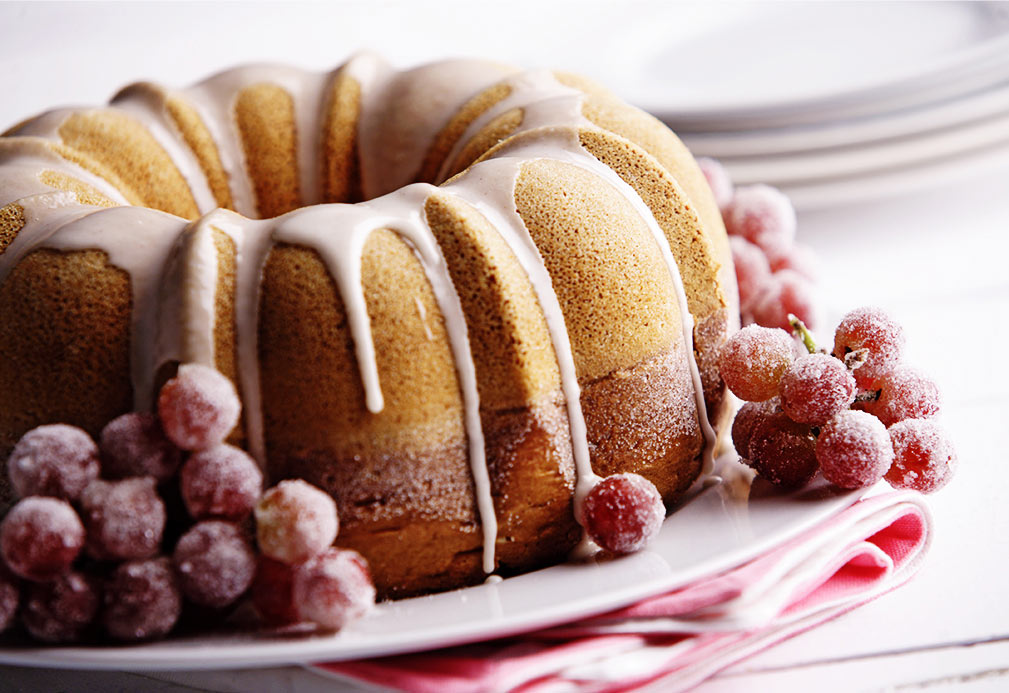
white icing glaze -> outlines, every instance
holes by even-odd
[[[446,328],[459,379],[470,462],[483,538],[483,566],[486,573],[494,571],[497,525],[481,427],[476,375],[463,312],[439,247],[424,218],[424,201],[434,192],[456,196],[481,212],[509,244],[538,297],[553,343],[565,398],[576,470],[575,499],[577,518],[584,498],[595,482],[572,349],[558,299],[537,247],[516,210],[513,189],[523,161],[546,157],[576,165],[606,180],[624,196],[648,225],[669,271],[679,306],[699,425],[705,439],[705,468],[709,470],[715,438],[707,418],[693,344],[693,327],[679,271],[668,241],[646,205],[630,186],[581,147],[577,128],[593,127],[581,114],[582,93],[559,84],[551,72],[541,70],[510,74],[509,68],[468,61],[448,61],[406,73],[438,95],[412,115],[402,137],[386,144],[378,113],[396,101],[408,80],[373,55],[364,54],[344,65],[362,89],[359,150],[365,196],[375,198],[357,205],[315,205],[272,220],[255,221],[254,196],[233,114],[235,98],[244,87],[263,82],[278,84],[293,96],[295,111],[301,194],[307,204],[320,200],[317,151],[325,96],[336,72],[320,74],[272,66],[246,67],[220,74],[180,93],[197,109],[217,146],[239,214],[214,210],[191,224],[153,210],[126,208],[98,211],[79,205],[72,193],[39,193],[29,181],[10,188],[28,194],[22,201],[31,233],[21,233],[0,258],[0,283],[19,259],[36,247],[105,250],[111,263],[129,272],[134,294],[131,365],[137,407],[146,408],[151,402],[154,375],[161,364],[173,360],[214,364],[214,324],[218,276],[214,229],[227,234],[236,245],[236,357],[249,451],[264,467],[266,460],[258,354],[258,314],[263,266],[275,242],[293,243],[317,250],[336,284],[345,305],[368,410],[379,413],[384,405],[361,276],[361,258],[369,233],[382,228],[394,231],[415,250],[432,288]],[[439,178],[446,176],[465,143],[497,116],[519,107],[523,115],[520,131],[531,135],[506,146],[439,189],[425,184],[402,185],[419,170],[430,143],[460,106],[505,74],[511,93],[471,123],[442,166]],[[160,143],[178,136],[153,101],[127,93],[116,102],[147,125]],[[194,190],[201,212],[214,202],[193,153],[178,142],[164,147]],[[66,112],[53,112],[30,123],[17,134],[55,137]],[[63,161],[28,138],[17,152],[31,167],[36,159]],[[123,197],[86,171],[73,174],[119,202]],[[0,148],[0,182],[15,174]],[[423,303],[415,301],[428,338],[432,337]]]
[[[16,139],[0,139],[0,206],[24,197],[53,191],[52,187],[42,182],[39,177],[42,171],[50,170],[64,174],[93,188],[98,192],[116,203],[125,205],[129,204],[121,192],[101,178],[92,174],[74,163],[62,158],[51,149],[48,141],[40,137],[20,136]]]

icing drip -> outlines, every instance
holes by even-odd
[[[365,243],[373,231],[385,228],[396,233],[412,246],[424,269],[443,317],[454,359],[462,393],[469,457],[483,537],[483,569],[487,574],[494,571],[497,528],[479,409],[476,371],[469,345],[465,316],[440,249],[426,222],[423,212],[425,200],[438,189],[426,184],[413,184],[388,195],[355,205],[320,205],[289,214],[278,225],[274,234],[275,240],[316,248],[336,282],[345,306],[352,334],[369,410],[375,413],[381,411],[383,404],[369,318],[361,278],[361,262]]]
[[[129,202],[117,189],[98,177],[75,164],[60,157],[51,149],[48,142],[40,137],[20,136],[16,140],[0,139],[0,188],[3,192],[3,196],[0,200],[0,206],[15,200],[33,195],[53,191],[52,187],[43,183],[39,177],[40,171],[50,170],[62,173],[93,188],[112,201],[126,206]]]

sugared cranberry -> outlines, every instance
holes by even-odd
[[[87,532],[87,546],[89,554],[96,558],[104,560],[122,560],[148,558],[159,552],[166,521],[166,509],[156,489],[156,480],[152,477],[136,477],[117,481],[96,480],[87,487],[81,497],[81,512]]]
[[[301,563],[331,546],[338,533],[338,517],[335,503],[329,495],[308,483],[300,480],[288,480],[281,482],[266,492],[255,508],[258,544],[261,552],[268,557],[290,564]]]
[[[698,157],[697,162],[712,192],[717,205],[724,212],[731,203],[734,192],[734,185],[726,169],[718,160],[706,157]]]
[[[719,371],[727,387],[739,398],[748,401],[762,401],[777,396],[781,376],[794,359],[793,341],[789,333],[781,330],[750,325],[733,335],[722,348],[719,359]]]
[[[878,417],[888,427],[902,420],[929,418],[938,414],[941,408],[941,395],[938,386],[928,375],[910,366],[898,365],[897,367],[874,381],[872,385],[872,389],[879,389],[879,400],[863,402],[862,408]]]
[[[845,410],[836,415],[822,429],[816,444],[816,457],[820,464],[822,474],[830,482],[843,488],[853,489],[869,486],[881,480],[894,461],[894,453],[887,430],[877,418],[865,412],[854,410]]]
[[[725,223],[729,233],[740,236],[761,247],[793,243],[797,225],[795,211],[789,199],[777,189],[770,186],[758,184],[736,188],[734,196],[724,215]]]
[[[859,387],[865,388],[870,386],[874,380],[894,369],[902,359],[905,342],[903,327],[881,309],[870,307],[862,307],[846,314],[836,329],[833,354],[842,361],[849,352],[867,348],[867,358],[862,365],[855,369],[854,374]]]
[[[190,515],[198,520],[213,517],[240,521],[251,513],[262,492],[263,476],[256,462],[245,451],[226,444],[221,444],[192,454],[183,467],[180,476],[181,494]]]
[[[100,584],[97,579],[79,572],[71,571],[48,583],[36,583],[29,586],[21,616],[22,622],[34,639],[52,643],[76,642],[96,618],[101,602]]]
[[[241,408],[240,401],[234,386],[228,378],[213,368],[197,364],[184,364],[179,367],[177,375],[162,386],[158,401],[158,412],[163,429],[168,438],[183,450],[198,450],[208,448],[223,442],[238,422]]]
[[[103,476],[113,479],[141,476],[152,476],[160,483],[167,481],[175,475],[181,463],[182,453],[165,435],[156,415],[145,412],[131,412],[114,419],[101,431],[100,446],[103,457]]]
[[[18,578],[6,568],[4,564],[0,561],[0,632],[4,631],[14,623],[20,600],[20,588]]]
[[[741,311],[747,312],[754,301],[768,286],[771,279],[771,270],[765,255],[760,248],[739,236],[730,236],[729,241],[733,259],[740,299]]]
[[[249,541],[238,527],[231,523],[215,520],[206,520],[198,523],[178,540],[173,556],[173,562],[178,575],[182,592],[192,603],[217,608],[224,607],[234,602],[249,588],[255,572],[256,559]]]
[[[260,555],[258,561],[255,575],[250,591],[252,603],[263,621],[273,625],[284,625],[298,622],[300,618],[294,599],[293,590],[295,567]]]
[[[780,385],[782,408],[792,420],[803,423],[822,425],[840,411],[846,409],[853,403],[856,393],[855,380],[841,361],[827,354],[816,353],[799,356],[782,375]]]
[[[355,551],[330,548],[299,566],[295,571],[293,591],[294,599],[301,617],[326,629],[337,630],[367,613],[374,603],[376,592],[365,560]]]
[[[815,450],[816,441],[808,425],[795,422],[783,412],[775,412],[762,417],[754,424],[749,440],[747,460],[760,476],[779,486],[790,488],[800,488],[811,480],[818,468]]]
[[[789,314],[795,315],[809,328],[814,329],[819,321],[818,303],[812,283],[801,275],[791,270],[782,270],[773,274],[764,291],[752,302],[750,312],[755,322],[760,325],[790,330]]]
[[[76,512],[66,501],[49,497],[31,496],[20,501],[10,510],[0,525],[0,551],[8,567],[17,575],[34,581],[50,581],[67,572],[83,547],[85,539],[84,528]]]
[[[925,419],[908,419],[894,424],[888,429],[894,452],[894,462],[884,477],[895,488],[916,490],[922,493],[931,493],[944,487],[952,477],[957,465],[957,457],[954,447],[947,434],[936,421]]]
[[[653,483],[638,474],[625,473],[610,476],[596,483],[584,500],[581,519],[587,533],[600,547],[615,553],[630,553],[641,549],[658,534],[665,516],[665,508],[660,495]]]
[[[731,431],[731,438],[737,454],[743,459],[747,459],[750,441],[755,426],[766,417],[780,410],[780,399],[776,397],[762,402],[746,402],[741,406],[733,420]]]
[[[168,559],[162,557],[144,560],[130,561],[118,566],[108,580],[105,589],[105,607],[102,618],[106,631],[114,638],[126,641],[134,641],[162,637],[171,631],[178,619],[182,609],[182,599],[174,572]]]
[[[39,496],[48,496],[75,501],[89,482],[98,477],[100,468],[98,447],[86,432],[76,427],[62,424],[39,426],[25,434],[16,444],[8,461],[8,474],[12,485],[18,497]]]

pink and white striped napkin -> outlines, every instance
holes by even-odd
[[[861,605],[903,584],[918,570],[931,539],[931,517],[920,495],[899,491],[863,499],[806,533],[731,571],[697,580],[690,585],[599,616],[505,639],[414,654],[315,665],[316,670],[392,689],[423,693],[467,693],[481,691],[568,691],[685,690],[733,663]]]

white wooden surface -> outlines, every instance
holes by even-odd
[[[1000,170],[980,174],[947,188],[933,188],[896,198],[800,214],[800,239],[814,246],[824,259],[822,285],[827,303],[838,311],[872,302],[891,310],[904,323],[909,339],[909,360],[932,373],[945,389],[945,420],[958,445],[961,467],[952,484],[931,499],[937,528],[932,551],[920,574],[909,584],[875,602],[726,670],[698,688],[703,693],[743,690],[1009,690],[1009,590],[1005,589],[1009,560],[1005,437],[1009,427],[1009,369],[1005,366],[1009,326],[1009,160]],[[228,47],[217,41],[202,55],[180,49],[194,37],[217,35],[190,13],[174,23],[190,25],[190,36],[168,35],[161,38],[109,32],[102,27],[126,24],[140,16],[129,5],[64,7],[0,4],[0,19],[22,29],[0,43],[0,68],[23,79],[16,90],[8,79],[0,109],[0,127],[61,99],[97,103],[126,81],[145,76],[182,84],[210,69],[253,57],[261,43],[246,36]],[[354,690],[294,668],[248,672],[133,674],[35,670],[1,667],[1,690],[299,691]],[[345,55],[344,47],[304,49],[287,37],[289,62],[325,65]],[[91,30],[84,35],[64,32],[52,50],[42,40],[41,27],[59,18]],[[506,59],[558,64],[542,46],[527,55],[507,55],[502,43],[497,53]],[[365,21],[356,34],[345,27],[334,30],[347,42],[379,31]],[[441,54],[487,52],[463,39],[449,45]],[[423,50],[397,44],[395,50],[405,62],[425,58]],[[285,48],[273,43],[264,57],[283,58]],[[115,59],[101,57],[109,44],[120,51]],[[285,26],[295,26],[288,14],[277,14]],[[214,25],[233,5],[212,15]],[[155,5],[144,12],[166,14]]]

